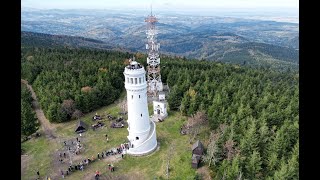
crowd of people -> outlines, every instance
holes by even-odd
[[[81,150],[82,146],[78,137],[77,136],[76,141],[71,140],[71,142],[64,141],[63,143],[66,148],[65,152],[59,152],[59,159],[60,163],[64,163],[64,159],[68,158],[67,155],[66,151],[67,152],[71,155],[71,153],[77,155],[80,153],[80,148]],[[83,171],[86,165],[87,166],[96,160],[93,156],[91,158],[87,158],[81,161],[77,164],[72,164],[71,157],[69,157],[70,159],[70,163],[69,167],[65,170],[59,169],[61,177],[63,178],[68,175],[69,175],[73,172],[78,171]],[[97,159],[100,160],[109,156],[111,156],[121,154],[122,159],[123,158],[125,153],[127,153],[125,151],[129,149],[129,145],[128,143],[124,143],[119,146],[120,147],[110,149],[97,154]],[[107,167],[107,171],[113,172],[114,168],[113,164],[108,164]],[[99,179],[100,175],[99,171],[95,171],[95,179]],[[40,174],[37,170],[37,175],[38,179],[40,178]],[[108,140],[108,135],[106,135],[106,139]],[[50,179],[48,176],[46,179]],[[75,146],[75,148],[71,147]]]
[[[65,170],[59,169],[62,178],[63,178],[68,175],[69,175],[73,172],[78,171],[83,171],[86,165],[87,166],[96,160],[93,155],[91,158],[87,158],[81,161],[77,164],[72,164]],[[125,151],[129,149],[129,144],[127,143],[123,143],[125,144],[121,144],[118,148],[113,148],[109,150],[104,151],[100,154],[99,152],[97,155],[97,159],[100,160],[109,156],[111,156],[121,154],[122,159],[124,157]],[[71,143],[72,145],[76,144],[76,150],[75,148],[74,154],[78,154],[81,147],[80,141],[77,136],[75,144],[72,140]],[[59,152],[59,161],[63,164],[63,160],[67,158],[67,156],[66,152]],[[107,165],[107,169],[111,172],[115,171],[114,170],[114,167],[111,163]],[[96,171],[95,176],[96,179],[99,179],[100,174],[99,171]],[[65,147],[66,146],[70,145],[70,144],[70,141],[68,145],[67,141],[63,141]],[[67,149],[70,154],[71,150],[70,146]],[[37,177],[40,178],[40,175],[38,170],[37,173]],[[106,138],[108,137],[106,134]]]

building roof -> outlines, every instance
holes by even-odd
[[[126,66],[126,68],[131,69],[138,69],[142,68],[142,65],[139,63],[133,60],[134,61],[131,61],[129,65]]]
[[[192,151],[197,148],[200,147],[198,148],[204,149],[203,144],[198,140],[193,144],[192,149]]]
[[[77,131],[78,127],[88,128],[87,127],[87,123],[86,125],[83,121],[79,120],[77,124],[76,129]]]
[[[154,100],[153,102],[160,104],[166,104],[166,101],[162,101]]]

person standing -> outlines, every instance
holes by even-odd
[[[100,175],[98,170],[97,172],[96,170],[95,177],[99,177]]]
[[[64,177],[64,173],[61,169],[61,175],[63,179]]]
[[[38,177],[39,179],[40,177],[39,169],[36,173]]]

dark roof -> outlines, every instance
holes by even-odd
[[[202,149],[204,149],[203,144],[198,140],[193,144],[192,149],[192,151],[197,148],[200,147]]]
[[[86,125],[83,121],[79,120],[77,125],[76,130],[78,127],[82,127],[87,128],[87,123]]]

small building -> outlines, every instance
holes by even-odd
[[[192,157],[192,161],[191,162],[192,168],[198,169],[196,168],[198,168],[200,163],[201,157],[200,155],[193,154]]]
[[[79,120],[79,122],[77,124],[75,131],[77,133],[81,133],[86,131],[88,126],[87,127],[87,123],[86,125],[83,121]]]
[[[163,92],[159,92],[159,101],[164,101],[165,99],[165,93]]]
[[[167,106],[165,101],[153,101],[153,104],[154,116],[161,116],[163,120],[167,115]]]
[[[196,143],[193,144],[192,149],[192,154],[201,155],[203,155],[204,151],[204,147],[202,143],[198,140],[197,139]]]

